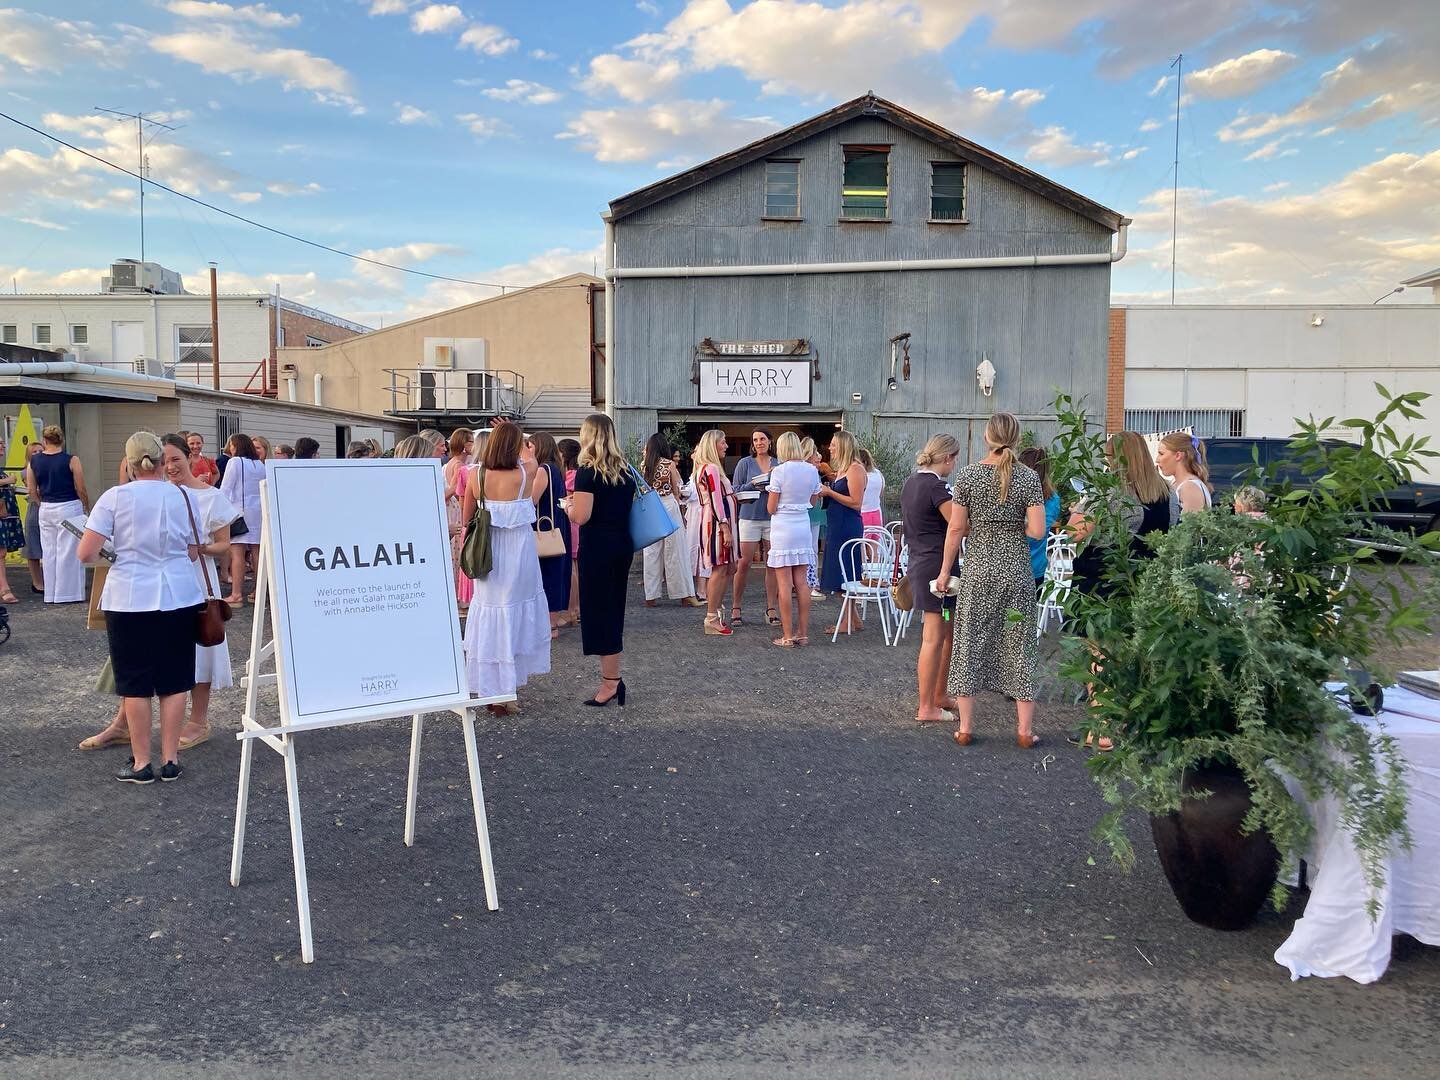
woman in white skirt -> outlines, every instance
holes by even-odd
[[[663,584],[671,599],[679,600],[682,606],[698,606],[694,593],[694,574],[687,564],[687,538],[685,532],[678,530],[659,542],[651,545],[643,550],[643,576],[646,607],[654,607],[661,596]],[[648,439],[643,456],[643,476],[677,525],[684,524],[676,494],[680,487],[679,473],[673,461],[673,451],[664,437],[658,433]]]
[[[703,598],[706,593],[705,581],[709,575],[708,569],[703,566],[700,557],[701,533],[701,513],[699,495],[692,476],[679,491],[685,500],[684,509],[686,555],[687,563],[694,589],[694,595],[698,598]],[[678,477],[678,464],[673,470]]]
[[[27,497],[33,502],[39,500],[38,521],[41,545],[44,582],[44,602],[49,603],[82,602],[85,598],[85,568],[75,554],[80,539],[62,526],[63,521],[88,514],[90,503],[80,459],[66,452],[64,432],[59,426],[48,425],[42,431],[43,451],[30,457],[26,475]]]
[[[534,532],[536,510],[532,495],[533,479],[520,460],[524,439],[519,427],[509,422],[495,425],[486,444],[480,466],[471,470],[465,488],[461,519],[468,522],[482,499],[491,516],[490,534],[494,568],[484,577],[475,579],[465,629],[466,664],[470,691],[480,697],[511,696],[533,676],[550,671],[550,623]],[[517,710],[514,702],[486,706],[493,715],[504,715]]]
[[[811,604],[810,583],[813,578],[816,552],[808,514],[820,489],[820,478],[817,467],[805,459],[802,439],[794,432],[784,432],[779,436],[776,447],[779,463],[771,470],[767,496],[771,518],[771,533],[768,565],[776,579],[782,636],[772,642],[778,647],[791,648],[808,644],[808,622]],[[793,621],[790,598],[793,587],[796,610]]]

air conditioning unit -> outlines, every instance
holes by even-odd
[[[185,292],[181,275],[156,263],[124,259],[111,264],[110,274],[101,278],[101,291],[108,293],[142,293],[166,295],[181,295]]]
[[[157,358],[138,357],[133,360],[133,370],[137,374],[161,378],[174,379],[174,366],[165,364]]]
[[[451,369],[455,368],[456,350],[453,345],[435,345],[433,353],[433,366],[438,369]]]

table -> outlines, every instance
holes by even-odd
[[[1344,976],[1364,984],[1380,979],[1389,964],[1393,934],[1406,933],[1429,945],[1440,945],[1440,702],[1401,687],[1385,688],[1385,708],[1377,717],[1363,721],[1392,736],[1408,766],[1406,777],[1409,790],[1408,824],[1414,847],[1409,851],[1393,849],[1386,863],[1385,885],[1376,897],[1382,907],[1373,925],[1364,908],[1370,895],[1354,845],[1339,821],[1339,805],[1329,797],[1307,807],[1316,826],[1310,849],[1304,856],[1310,869],[1311,891],[1304,913],[1275,955],[1276,961],[1290,970],[1292,979],[1310,975],[1325,977]],[[1391,709],[1431,718],[1406,716]]]

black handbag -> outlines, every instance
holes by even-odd
[[[249,532],[249,528],[244,516],[242,508],[242,512],[230,525],[229,535],[232,540]],[[241,464],[242,486],[241,495],[243,509],[245,466]],[[239,459],[243,461],[247,459]]]

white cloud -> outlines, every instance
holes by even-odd
[[[557,53],[540,48],[531,49],[529,54],[531,58],[538,60],[547,61],[558,59]]]
[[[458,28],[466,23],[466,16],[458,6],[451,4],[430,4],[413,13],[410,22],[411,29],[415,34],[438,33],[447,32]]]
[[[746,143],[776,130],[780,125],[766,118],[740,118],[730,114],[730,103],[717,99],[709,101],[681,100],[639,108],[587,110],[568,122],[567,127],[557,138],[576,140],[579,147],[604,162],[667,161],[673,165],[676,150],[686,152],[686,161],[692,155],[706,156]]]
[[[302,196],[323,193],[326,189],[317,182],[311,182],[300,184],[284,181],[268,183],[265,189],[273,194],[284,196]]]
[[[68,231],[69,226],[50,221],[42,218],[34,217],[19,217],[14,219],[20,223],[47,230],[56,231]]]
[[[411,5],[409,0],[372,0],[369,9],[370,16],[401,15],[408,11]]]
[[[0,264],[0,279],[8,283],[13,280],[19,292],[35,294],[93,292],[98,290],[101,276],[109,273],[109,267],[79,268],[62,271],[49,271],[15,265]]]
[[[1198,96],[1208,98],[1224,98],[1250,94],[1292,69],[1299,61],[1295,54],[1280,50],[1265,48],[1223,61],[1209,67],[1192,72],[1186,78],[1185,86]]]
[[[302,21],[300,15],[288,15],[272,11],[263,3],[239,6],[208,0],[170,0],[165,6],[167,11],[185,18],[242,21],[269,28],[291,27],[299,25]]]
[[[262,194],[258,192],[241,191],[231,193],[230,197],[239,202],[248,204],[261,200]]]
[[[637,0],[635,6],[641,12],[652,17],[657,17],[662,13],[659,5],[651,0]]]
[[[94,63],[113,68],[125,59],[126,51],[121,43],[101,36],[90,23],[65,20],[15,9],[0,9],[0,46],[4,53],[4,63],[0,63],[0,82],[5,82],[5,68],[11,65],[31,74],[80,64]]]
[[[1274,193],[1290,187],[1290,181],[1278,181],[1273,183],[1265,185],[1262,190],[1266,193]]]
[[[207,71],[226,74],[241,82],[267,78],[279,79],[286,90],[299,88],[308,91],[321,103],[356,107],[358,103],[353,96],[353,79],[348,71],[331,60],[294,48],[270,48],[239,36],[227,28],[209,31],[190,31],[151,38],[150,45],[155,51],[198,66]]]
[[[1126,150],[1121,155],[1121,160],[1127,161],[1135,159],[1147,150],[1147,147],[1139,147]]]
[[[504,87],[491,87],[482,91],[483,95],[491,99],[509,102],[519,102],[532,105],[550,104],[559,100],[562,96],[559,92],[545,85],[521,79],[508,79]]]
[[[433,260],[438,257],[465,254],[465,249],[452,244],[427,242],[413,242],[404,244],[363,250],[357,253],[362,257],[397,266],[410,267]],[[403,288],[405,277],[400,271],[374,265],[357,259],[353,263],[354,272],[359,278],[398,290]]]
[[[1296,155],[1298,150],[1291,148],[1282,148],[1284,144],[1290,136],[1282,136],[1264,144],[1244,157],[1244,161],[1271,160],[1276,158]]]
[[[1425,154],[1393,153],[1360,167],[1310,193],[1256,198],[1181,190],[1179,259],[1182,273],[1197,284],[1196,299],[1238,301],[1261,299],[1319,301],[1337,300],[1364,301],[1373,298],[1372,284],[1396,281],[1426,267],[1440,264],[1440,149]],[[1131,230],[1131,257],[1137,265],[1168,272],[1170,260],[1171,191],[1167,187],[1144,199]]]
[[[1156,97],[1167,88],[1170,83],[1174,81],[1174,76],[1166,75],[1160,77],[1147,93],[1147,96]]]
[[[511,128],[501,120],[473,113],[459,114],[456,118],[474,137],[481,139],[511,135]]]
[[[433,126],[438,122],[434,115],[416,106],[395,101],[394,106],[397,111],[395,122],[402,125],[422,125]]]
[[[1163,121],[1151,118],[1143,121],[1138,130],[1143,133],[1151,132],[1159,129],[1165,125]]]
[[[1062,167],[1084,164],[1098,165],[1108,163],[1109,145],[1100,141],[1086,147],[1076,143],[1073,136],[1061,127],[1052,125],[1034,133],[1025,155],[1029,160],[1051,166]]]
[[[587,92],[598,95],[611,91],[629,102],[642,102],[668,93],[683,72],[682,64],[674,57],[656,60],[628,59],[613,53],[606,53],[593,58],[590,63],[590,73],[581,84]]]
[[[519,41],[498,27],[490,25],[477,23],[468,27],[460,37],[460,45],[471,49],[477,53],[493,57],[497,57],[512,51],[518,47]]]

